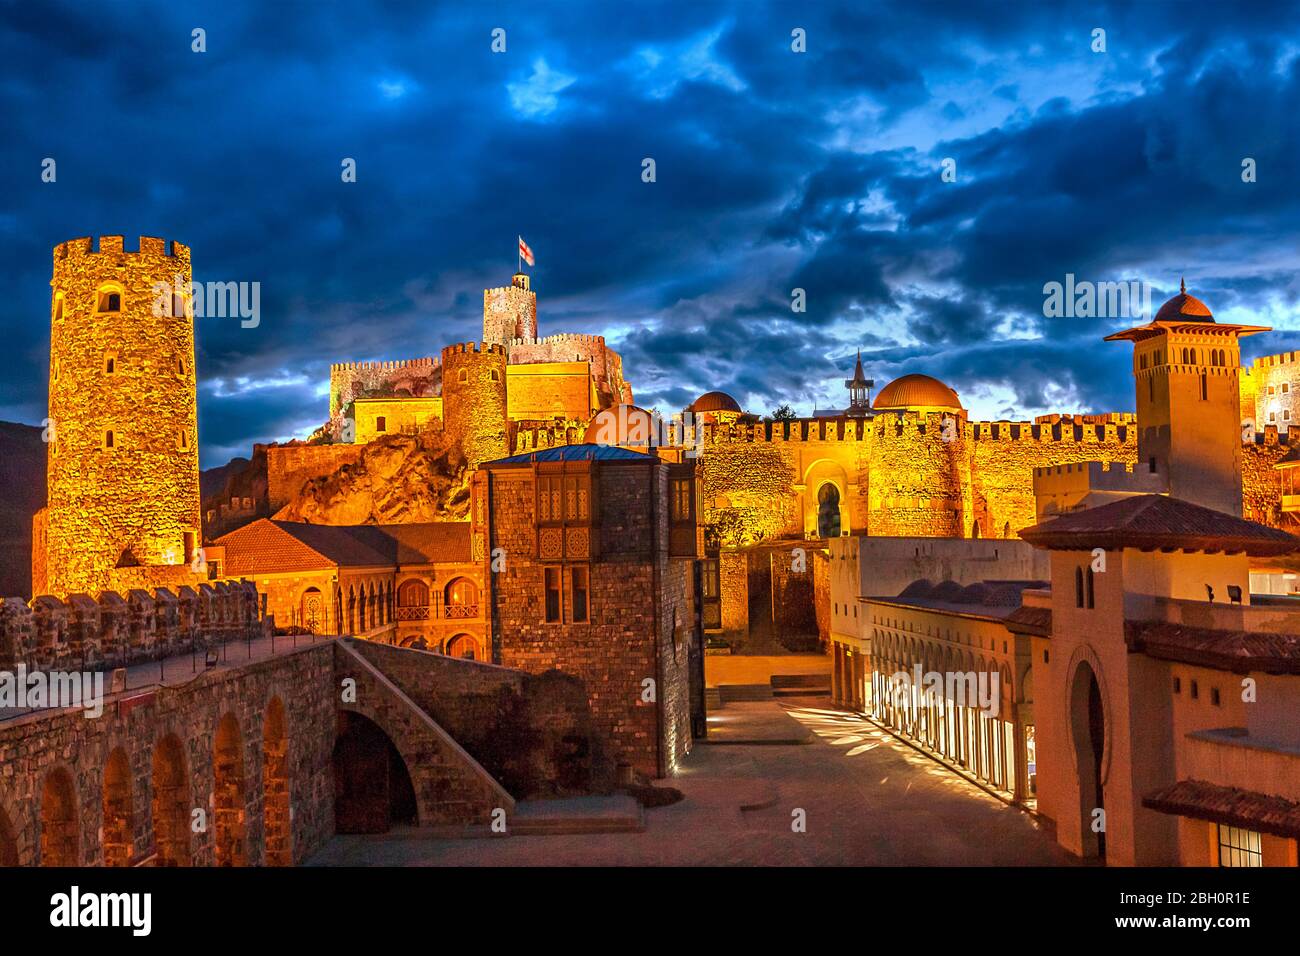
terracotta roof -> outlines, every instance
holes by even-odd
[[[1021,606],[1006,619],[1009,629],[1017,633],[1026,633],[1041,636],[1050,636],[1052,624],[1052,610],[1048,608],[1029,606]]]
[[[929,406],[962,410],[961,402],[954,390],[933,377],[921,374],[909,374],[893,380],[880,390],[872,404],[876,410]]]
[[[1159,812],[1205,820],[1285,837],[1300,838],[1300,804],[1285,798],[1196,780],[1184,780],[1143,797],[1143,805]]]
[[[322,570],[338,567],[363,567],[442,562],[468,562],[470,558],[470,528],[468,522],[453,522],[389,525],[335,526],[260,519],[215,540],[226,549],[225,573],[230,575]]]
[[[1195,627],[1165,621],[1125,621],[1125,639],[1130,648],[1153,657],[1237,672],[1260,670],[1269,673],[1300,674],[1300,634],[1287,634]]]
[[[1300,539],[1282,531],[1169,496],[1149,494],[1132,496],[1112,503],[1067,514],[1022,530],[1020,536],[1035,546],[1055,550],[1089,550],[1096,548],[1170,549],[1211,552],[1243,552],[1252,556],[1278,556],[1300,550]]]

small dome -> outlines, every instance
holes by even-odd
[[[588,425],[584,434],[584,443],[626,447],[646,447],[658,443],[661,437],[659,433],[660,428],[656,416],[642,408],[628,403],[607,408],[597,413]]]
[[[879,391],[872,404],[873,409],[880,410],[922,407],[935,407],[963,410],[956,392],[935,378],[921,374],[908,374],[892,381]]]
[[[709,391],[698,397],[686,410],[693,413],[716,412],[731,412],[740,413],[742,410],[737,402],[727,393],[720,391]]]
[[[1162,305],[1156,314],[1154,321],[1173,321],[1214,322],[1212,314],[1206,305],[1200,300],[1186,292],[1184,282],[1180,286],[1180,293],[1170,299]]]

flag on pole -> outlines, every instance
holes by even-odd
[[[519,257],[531,267],[535,265],[533,253],[531,249],[521,237],[518,237],[518,251]]]

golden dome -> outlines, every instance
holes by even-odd
[[[1214,322],[1212,314],[1208,308],[1200,299],[1186,293],[1185,282],[1180,285],[1180,293],[1170,299],[1160,307],[1155,317],[1155,321],[1191,321]]]
[[[709,391],[698,397],[686,410],[693,413],[716,412],[731,412],[740,413],[742,410],[734,398],[724,392],[718,391]]]
[[[873,409],[878,410],[930,407],[963,410],[957,395],[953,390],[935,378],[921,374],[908,374],[892,381],[879,391],[872,404]]]

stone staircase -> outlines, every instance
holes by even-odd
[[[771,680],[772,695],[776,697],[797,696],[824,696],[829,697],[831,693],[830,674],[802,674],[800,675],[772,675]]]

